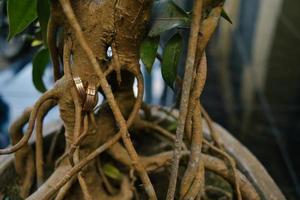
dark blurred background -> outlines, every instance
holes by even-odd
[[[207,50],[208,62],[208,77],[205,89],[201,100],[213,119],[227,129],[254,153],[267,169],[288,199],[300,199],[300,147],[300,95],[300,0],[227,0],[225,9],[234,23],[230,24],[222,19],[219,27]],[[6,41],[8,28],[4,2],[0,0],[0,146],[3,147],[9,144],[9,139],[7,131],[9,125],[27,106],[31,106],[41,94],[32,85],[31,60],[36,49],[31,47],[24,35],[14,39],[9,42]],[[174,105],[175,96],[170,88],[166,87],[161,77],[159,62],[155,63],[151,76],[145,71],[146,89],[145,101],[152,104],[159,104],[165,106],[170,106]],[[48,86],[53,82],[50,67],[45,74],[44,80]],[[57,116],[54,111],[47,120],[53,119]],[[182,33],[186,38],[188,33]]]

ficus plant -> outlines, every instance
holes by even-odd
[[[7,0],[9,24],[9,39],[21,34],[29,27],[35,28],[32,45],[40,47],[33,59],[33,82],[37,89],[44,94],[12,124],[10,131],[12,146],[0,150],[0,155],[14,153],[15,157],[14,165],[18,178],[18,191],[14,197],[39,200],[54,199],[84,199],[88,200],[133,199],[222,199],[260,199],[260,195],[252,184],[235,165],[235,159],[227,153],[226,149],[208,114],[202,106],[199,99],[205,84],[207,69],[205,49],[217,26],[221,16],[231,22],[228,16],[223,9],[224,0],[194,0],[192,10],[185,10],[172,0]],[[143,103],[144,83],[139,60],[150,73],[156,58],[161,62],[161,72],[166,84],[175,90],[180,90],[179,115],[165,108],[155,108]],[[46,145],[43,136],[43,119],[51,109],[57,105],[59,109],[62,126],[52,138],[51,145]],[[181,84],[174,84],[178,76],[178,69],[184,42],[188,47]],[[50,60],[53,71],[54,83],[51,88],[46,88],[42,79],[44,71]],[[181,30],[189,30],[189,39],[184,41]],[[35,131],[35,142],[34,147],[27,142]],[[170,38],[161,45],[162,34],[170,34]],[[133,87],[134,80],[137,81],[138,94],[134,96]],[[205,135],[203,131],[204,123],[209,127],[209,133]],[[216,184],[208,184],[212,178],[220,181]],[[103,102],[98,102],[98,95],[103,95]],[[158,116],[160,112],[164,117]],[[158,53],[159,48],[163,49]]]

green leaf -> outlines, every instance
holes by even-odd
[[[168,125],[166,129],[171,132],[172,132],[176,131],[177,127],[178,126],[177,121],[176,121],[172,122],[172,123]]]
[[[158,48],[159,42],[160,37],[148,37],[142,42],[140,50],[140,57],[146,68],[149,73],[151,72],[152,68],[153,65],[155,60]]]
[[[43,92],[47,91],[45,86],[42,78],[47,65],[48,65],[50,60],[49,58],[49,54],[48,49],[44,48],[41,48],[35,55],[32,62],[33,66],[32,73],[32,77],[34,85],[38,91]]]
[[[122,175],[120,171],[114,166],[111,164],[104,164],[103,168],[103,172],[109,177],[113,179],[120,180],[122,179]]]
[[[43,41],[46,47],[47,45],[47,31],[48,23],[50,15],[50,4],[49,0],[38,0],[37,4],[37,8],[38,18],[40,24],[42,35]]]
[[[183,44],[183,40],[180,34],[176,33],[167,43],[164,49],[162,59],[162,66],[161,68],[162,76],[167,85],[173,89],[174,82],[176,78],[177,74],[177,69],[181,53],[182,53]]]
[[[158,1],[154,2],[152,10],[152,17],[154,21],[150,30],[148,34],[151,37],[157,36],[161,33],[176,27],[180,27],[182,26],[184,27],[189,26],[190,22],[190,18],[188,14],[181,8],[171,0],[161,0],[163,1]]]
[[[40,40],[34,40],[31,42],[31,46],[34,47],[42,45],[42,41]]]
[[[226,11],[223,9],[222,8],[221,15],[222,17],[231,24],[233,24],[233,23]]]
[[[8,38],[9,40],[16,35],[20,33],[28,26],[37,18],[36,5],[37,7],[37,0],[8,0],[7,10],[8,14],[9,24],[9,34]]]

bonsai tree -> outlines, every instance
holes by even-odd
[[[50,0],[8,0],[8,12],[10,28],[9,39],[23,32],[30,25],[36,29],[33,43],[40,47],[33,61],[33,81],[37,89],[44,94],[14,122],[10,129],[12,146],[0,150],[0,155],[15,153],[14,163],[19,185],[18,196],[32,200],[61,199],[95,199],[99,200],[122,199],[186,199],[261,199],[260,190],[236,167],[235,158],[228,153],[228,145],[199,101],[205,83],[207,68],[205,49],[216,28],[221,15],[229,19],[223,9],[224,0],[194,0],[193,10],[185,10],[171,0]],[[144,83],[139,62],[140,58],[149,72],[156,58],[160,59],[162,73],[165,83],[177,91],[180,102],[179,112],[161,108],[154,108],[143,103]],[[43,137],[43,119],[54,106],[58,106],[63,127],[47,142]],[[42,81],[43,72],[51,56],[55,82],[52,88],[46,89]],[[183,46],[186,41],[188,48],[184,68],[184,76],[178,78],[177,69]],[[160,42],[160,36],[167,33],[170,37],[162,48],[162,55],[157,53]],[[189,30],[189,39],[185,41],[180,32]],[[34,130],[35,145],[27,143]],[[135,97],[133,89],[136,79],[138,92]],[[98,95],[103,95],[103,102],[98,102]],[[24,135],[23,128],[27,125]]]

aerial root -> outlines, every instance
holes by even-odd
[[[30,112],[30,117],[28,121],[28,127],[26,132],[24,135],[17,143],[10,147],[4,149],[0,149],[0,155],[13,153],[25,146],[30,138],[32,134],[34,127],[37,115],[37,114],[39,111],[41,106],[46,100],[55,98],[57,94],[57,89],[55,88],[52,89],[43,94],[35,104],[32,109],[31,114]],[[11,125],[14,126],[14,125],[15,124]]]
[[[212,171],[222,177],[229,182],[234,185],[236,180],[240,186],[240,188],[241,194],[244,200],[260,200],[260,198],[258,194],[255,189],[247,178],[238,170],[236,170],[236,177],[232,176],[232,175],[225,162],[221,160],[218,158],[205,154],[203,154],[203,161],[205,165],[206,170]]]
[[[55,198],[55,200],[63,200],[74,183],[76,179],[76,177],[74,177],[66,183],[59,191]]]
[[[79,172],[77,176],[78,181],[82,191],[83,192],[84,200],[92,200],[89,190],[82,174],[82,172]]]
[[[203,116],[210,131],[210,134],[213,142],[216,146],[217,147],[220,149],[224,150],[224,145],[222,141],[222,140],[215,130],[214,125],[213,127],[213,122],[209,115],[206,111],[204,107],[200,104],[201,108],[201,112]]]
[[[25,169],[25,173],[20,176],[24,176],[21,179],[20,196],[24,198],[25,198],[28,196],[29,196],[32,185],[33,185],[35,173],[34,158],[33,152],[31,148],[31,151],[29,152],[27,158],[26,156],[25,166],[24,171]]]
[[[40,175],[43,173],[42,164],[43,160],[34,159],[34,153],[32,149],[28,143],[24,139],[23,132],[22,130],[28,121],[29,122],[29,126],[34,125],[32,114],[34,111],[37,118],[37,126],[41,126],[41,123],[38,123],[41,119],[41,117],[45,115],[49,106],[49,102],[52,106],[53,100],[47,100],[41,101],[39,105],[40,109],[39,108],[38,113],[34,108],[30,108],[24,111],[24,112],[11,126],[9,131],[12,139],[12,143],[14,146],[9,149],[5,149],[1,151],[8,151],[16,150],[15,157],[15,168],[17,173],[21,178],[21,188],[20,195],[24,198],[28,196],[34,181],[36,166],[37,168],[37,174]],[[38,146],[36,152],[40,151],[42,147],[41,143],[42,137],[39,137],[41,132],[38,131],[36,135],[37,135],[37,144]],[[25,141],[25,144],[20,143],[21,141]],[[37,129],[41,130],[41,127]],[[29,140],[30,134],[27,140]],[[40,154],[37,155],[40,156]]]
[[[39,187],[43,184],[44,180],[44,166],[43,147],[43,122],[44,118],[51,109],[56,105],[56,101],[54,100],[48,100],[44,102],[40,108],[40,110],[37,114],[36,123],[36,131],[35,136],[36,134],[35,148],[36,146],[35,153],[35,163],[36,169],[37,187]]]
[[[201,115],[200,104],[198,99],[193,99],[197,102],[195,106],[196,106],[194,111],[193,114],[192,123],[193,129],[192,127],[191,144],[191,154],[190,156],[188,165],[181,182],[180,193],[180,199],[194,199],[197,195],[198,193],[203,191],[204,181],[204,170],[202,158],[201,154],[203,138],[202,127],[202,120]]]
[[[46,162],[49,166],[52,163],[54,163],[54,156],[57,144],[58,144],[58,139],[61,133],[62,134],[64,130],[64,127],[61,127],[60,129],[53,134],[53,137],[51,141],[47,156],[46,161]]]
[[[204,144],[207,145],[207,146],[218,154],[220,155],[228,161],[232,172],[232,176],[234,177],[234,182],[235,192],[238,200],[242,200],[242,197],[240,189],[240,185],[238,180],[238,176],[237,173],[238,173],[234,159],[223,150],[220,149],[210,144],[209,142],[205,141],[204,140]]]
[[[194,109],[197,105],[202,92],[203,91],[206,80],[207,72],[207,61],[205,52],[204,52],[200,61],[200,62],[197,67],[194,71],[194,75],[193,80],[194,80],[189,100],[187,118],[186,116],[185,132],[185,136],[189,139],[191,138],[192,130],[192,119],[194,111]]]
[[[197,44],[200,33],[201,20],[203,0],[199,0],[194,2],[192,14],[191,29],[189,34],[188,49],[185,67],[184,78],[182,86],[182,92],[181,96],[179,113],[178,124],[176,132],[176,136],[173,161],[169,183],[167,194],[167,200],[174,200],[177,182],[178,177],[179,163],[181,151],[181,146],[185,130],[186,120],[188,113],[188,106],[193,82],[191,77],[193,76],[194,69],[196,58],[197,48]]]
[[[32,112],[32,108],[29,108],[25,110],[19,118],[15,120],[15,121],[11,126],[9,130],[10,135],[12,142],[13,145],[18,143],[18,142],[22,137],[23,136],[23,132],[22,130],[23,128],[29,120],[31,112]],[[20,151],[16,152],[15,157],[15,167],[17,174],[22,175],[24,171],[26,164],[24,165],[26,162],[27,155],[32,153],[32,150],[28,144],[26,143]]]

